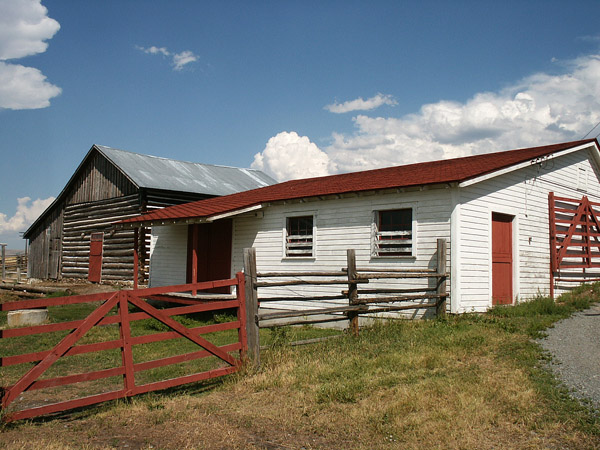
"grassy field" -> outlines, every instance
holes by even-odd
[[[543,297],[514,307],[497,308],[484,315],[465,315],[426,321],[389,321],[364,330],[358,338],[348,336],[308,346],[290,347],[288,341],[321,335],[322,331],[306,328],[267,330],[261,338],[271,346],[262,356],[263,365],[260,371],[241,373],[216,380],[102,405],[48,418],[6,425],[0,432],[0,448],[23,449],[119,448],[162,449],[205,448],[318,449],[387,449],[406,448],[497,449],[600,448],[600,418],[596,412],[572,399],[545,368],[547,357],[532,340],[555,322],[599,299],[600,286],[587,286],[555,302]]]

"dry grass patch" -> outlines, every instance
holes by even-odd
[[[358,339],[349,336],[305,347],[289,347],[282,343],[264,353],[262,369],[255,373],[242,373],[208,384],[199,384],[166,393],[141,396],[127,402],[117,402],[50,419],[10,425],[0,435],[0,446],[7,448],[37,448],[31,442],[42,442],[50,448],[123,448],[200,449],[398,449],[444,448],[451,449],[600,449],[600,423],[597,414],[584,408],[566,394],[539,361],[543,355],[531,338],[554,321],[569,314],[574,308],[587,306],[578,293],[574,301],[568,300],[555,305],[542,298],[529,305],[495,310],[485,315],[470,315],[430,321],[385,323],[364,330]],[[597,294],[593,288],[587,295],[587,304]]]

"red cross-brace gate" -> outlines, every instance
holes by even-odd
[[[550,270],[550,296],[554,297],[555,283],[559,281],[567,282],[600,281],[600,278],[586,277],[586,269],[600,268],[600,211],[600,203],[590,201],[586,195],[579,199],[559,197],[550,192],[548,200],[549,204],[550,255],[551,259]],[[577,278],[571,269],[582,269],[581,277]],[[566,274],[561,275],[561,270],[571,270]]]
[[[0,357],[0,366],[34,363],[32,367],[12,385],[0,388],[3,421],[13,421],[66,410],[221,376],[235,372],[242,366],[247,349],[244,276],[240,271],[234,279],[220,280],[182,285],[153,288],[116,291],[105,293],[29,300],[0,304],[0,310],[7,311],[101,302],[99,306],[84,319],[71,321],[0,330],[0,339],[14,338],[70,330],[68,334],[51,349]],[[46,405],[14,411],[8,409],[24,392],[101,379],[122,376],[123,384],[121,389]],[[122,363],[115,367],[99,370],[83,367],[80,373],[41,378],[43,374],[61,358],[106,350],[121,349]],[[217,357],[223,366],[204,371],[144,384],[136,384],[135,373],[212,356]],[[133,346],[163,341],[182,337],[197,345],[196,351],[173,355],[150,361],[135,361],[133,354]],[[233,310],[237,310],[237,315],[232,321],[189,328],[174,320],[173,316],[210,311]],[[172,294],[193,292],[228,286],[236,286],[236,297],[204,302],[201,297],[177,296]],[[118,325],[120,338],[94,343],[78,343],[92,328],[112,324]],[[138,336],[132,335],[131,322],[153,318],[165,325],[168,331]],[[221,331],[238,330],[235,342],[219,346],[212,343],[202,335]],[[154,299],[183,304],[177,307],[158,309],[143,299]]]

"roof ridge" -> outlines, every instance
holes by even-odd
[[[169,161],[173,161],[182,163],[191,164],[202,166],[236,169],[237,170],[249,170],[257,172],[262,172],[258,169],[217,164],[212,164],[190,161],[159,156],[146,154],[127,150],[120,149],[103,145],[98,144],[94,144],[97,148],[126,153],[132,154],[148,158],[152,158]]]
[[[588,139],[556,144],[475,155],[354,172],[286,181],[281,183],[232,194],[212,199],[202,200],[161,209],[123,221],[123,223],[160,221],[166,219],[181,219],[193,217],[209,217],[232,212],[254,205],[276,201],[341,194],[348,193],[439,184],[459,183],[492,173],[555,153],[564,151],[594,142],[598,150],[599,146],[597,139]]]

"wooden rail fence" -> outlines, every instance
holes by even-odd
[[[247,315],[249,356],[257,367],[260,363],[260,348],[259,329],[284,325],[310,324],[348,320],[353,335],[359,335],[359,316],[414,310],[425,308],[435,308],[436,315],[443,315],[446,311],[447,288],[446,255],[446,239],[437,239],[437,259],[435,268],[403,269],[385,269],[356,266],[355,252],[351,248],[347,252],[347,267],[336,271],[276,272],[257,272],[255,250],[251,248],[244,251],[244,270],[246,278],[246,311]],[[284,295],[265,295],[272,288],[293,287],[295,286],[341,287],[339,293],[327,293]],[[274,309],[282,302],[294,302],[296,308],[266,312],[268,308]],[[316,303],[321,303],[319,307],[297,307],[303,303]],[[378,286],[370,288],[368,284],[378,279]],[[382,279],[390,282],[384,286],[380,286]],[[405,286],[398,283],[404,280]]]
[[[9,281],[20,282],[27,277],[27,255],[5,255],[3,251],[0,257],[0,275],[1,277],[0,281]]]
[[[9,421],[28,418],[181,385],[233,373],[241,367],[247,349],[244,275],[240,272],[232,279],[147,289],[115,291],[107,293],[29,300],[0,304],[0,311],[10,311],[92,303],[97,307],[85,319],[0,330],[0,339],[6,339],[37,335],[40,342],[46,342],[52,338],[42,336],[48,333],[69,332],[59,343],[45,350],[0,357],[0,366],[4,367],[22,364],[29,370],[12,385],[2,387],[2,420]],[[104,379],[110,377],[122,377],[124,387],[116,390],[41,406],[15,409],[23,393],[42,389],[51,388]],[[121,349],[121,366],[93,370],[83,362],[77,366],[78,373],[58,376],[52,373],[46,378],[41,377],[60,359],[113,349]],[[136,384],[136,373],[215,356],[220,367],[167,379],[154,380],[145,384]],[[141,361],[135,356],[136,346],[170,340],[184,338],[198,345],[195,351],[174,355],[170,354],[155,360]],[[173,316],[209,311],[231,310],[237,309],[237,317],[232,321],[189,328],[174,320]],[[194,290],[205,290],[226,286],[236,286],[236,297],[223,300],[205,301],[189,296],[174,296],[173,293],[188,293]],[[94,327],[117,325],[120,338],[104,341],[81,341]],[[163,324],[167,330],[152,334],[134,335],[132,331],[132,323],[149,318],[155,319]],[[237,342],[218,346],[202,336],[209,333],[237,329]],[[143,299],[158,299],[184,305],[159,310]],[[237,358],[232,352],[240,353]]]

